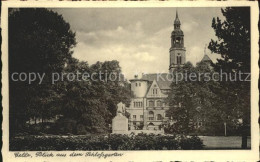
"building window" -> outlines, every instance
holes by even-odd
[[[140,119],[143,119],[143,115],[140,115]]]
[[[149,119],[148,117],[149,120],[154,120],[154,112],[153,111],[149,111],[149,116],[148,114]]]
[[[157,101],[157,106],[160,107],[162,106],[162,102],[160,101],[161,100]]]
[[[136,115],[133,115],[133,119],[136,120]]]
[[[149,101],[149,107],[154,107],[154,101]]]
[[[163,119],[161,114],[157,114],[157,120],[162,120]]]
[[[139,83],[139,86],[141,86],[141,83]]]
[[[136,108],[141,107],[143,106],[142,102],[134,102],[134,107],[138,107]]]
[[[138,83],[136,83],[136,88],[138,85]]]

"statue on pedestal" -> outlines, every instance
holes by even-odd
[[[124,104],[120,102],[121,103],[117,104],[117,115],[113,118],[112,123],[112,133],[123,134],[127,134],[128,130],[128,119],[124,116],[126,108],[125,110],[125,104]]]

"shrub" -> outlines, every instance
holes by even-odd
[[[102,135],[95,136],[91,135],[71,136],[28,136],[12,138],[10,140],[10,151],[25,151],[23,150],[31,151],[37,151],[58,150],[56,151],[65,150],[161,150],[168,149],[166,150],[189,149],[203,149],[203,144],[201,139],[196,136],[189,137],[183,136],[163,136],[161,135],[147,134],[142,133],[137,135],[122,135],[118,134]]]
[[[182,136],[180,140],[180,145],[181,149],[188,150],[198,150],[202,149],[204,145],[203,144],[202,140],[200,138],[196,136],[186,137]]]
[[[110,150],[131,150],[133,149],[133,145],[132,141],[133,143],[132,137],[128,136],[128,135],[112,134],[110,136],[106,137],[109,145],[110,146]]]
[[[135,136],[134,137],[134,141],[133,139],[134,145],[134,149],[137,150],[155,150],[156,140],[156,138],[154,134],[149,134],[149,135],[142,133],[139,134]]]
[[[179,147],[179,143],[175,136],[165,136],[164,139],[165,139],[164,142],[164,146],[165,146],[167,150],[177,150]]]

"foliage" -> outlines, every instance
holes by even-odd
[[[222,21],[217,17],[212,19],[212,27],[215,31],[215,33],[219,40],[211,40],[211,41],[208,47],[214,53],[221,55],[221,59],[218,59],[216,64],[214,66],[217,71],[221,70],[225,72],[232,73],[250,73],[250,61],[251,57],[250,55],[251,51],[250,46],[250,37],[251,33],[250,28],[250,7],[226,7],[228,8],[222,9],[222,13],[226,20]],[[240,112],[240,116],[243,120],[243,147],[246,147],[246,136],[248,128],[250,124],[250,81],[236,81],[234,82],[221,82],[221,87],[226,90],[222,94],[221,100],[227,101],[222,105],[223,111],[228,113],[230,108],[231,107],[235,108],[236,112]],[[244,80],[247,76],[243,74],[242,79]]]
[[[89,75],[96,74],[103,74],[101,75],[93,75],[94,79],[89,78],[83,81],[76,81],[72,82],[64,79],[64,87],[65,91],[62,97],[62,106],[61,113],[64,119],[72,119],[76,121],[77,125],[81,125],[81,128],[85,130],[85,132],[98,133],[108,132],[109,123],[113,123],[112,122],[113,117],[115,117],[117,109],[117,104],[121,102],[125,103],[127,106],[130,102],[131,92],[126,81],[118,79],[121,71],[121,68],[118,61],[112,61],[98,62],[90,66],[85,62],[80,62],[74,59],[73,61],[68,64],[64,71],[67,73],[79,73],[79,78],[83,78],[84,73],[88,73]],[[105,75],[109,76],[115,74],[116,80],[112,81],[108,78],[106,81]],[[84,134],[84,131],[80,133],[80,134]]]
[[[10,132],[11,136],[19,132],[25,131],[26,123],[30,118],[41,118],[43,123],[44,119],[49,119],[57,115],[63,116],[57,124],[61,127],[56,126],[58,132],[77,134],[86,134],[91,132],[100,133],[107,132],[109,124],[116,113],[118,103],[122,102],[128,105],[130,104],[131,92],[128,84],[121,75],[121,68],[118,61],[109,61],[101,62],[91,65],[84,61],[80,61],[72,57],[72,48],[76,45],[75,34],[70,28],[69,24],[65,22],[62,16],[50,10],[38,8],[36,9],[31,8],[29,9],[23,9],[11,10],[9,14],[9,77],[15,72],[20,73],[38,73],[41,75],[45,74],[43,82],[39,85],[39,79],[31,83],[19,81],[16,82],[9,78],[10,84]],[[92,74],[95,73],[102,75],[97,75],[93,78],[89,78],[86,80],[82,80],[84,73]],[[52,85],[52,81],[53,74],[59,74],[60,79]],[[116,80],[106,80],[106,75],[115,74]],[[77,78],[68,77],[70,74],[77,75]],[[61,77],[64,73],[66,77]]]
[[[193,149],[203,149],[203,144],[199,137],[193,136],[189,137],[181,136],[166,136],[150,134],[144,134],[142,133],[137,135],[126,135],[114,134],[98,136],[89,135],[79,136],[34,136],[18,137],[10,139],[10,150],[15,151],[20,151],[24,150],[31,151],[37,151],[58,150],[56,151],[65,150],[164,150]]]
[[[212,40],[208,46],[211,51],[217,54],[221,55],[222,59],[218,59],[218,61],[215,66],[226,71],[236,70],[240,70],[244,72],[250,72],[250,15],[250,7],[228,7],[224,9],[221,9],[222,13],[226,20],[221,21],[219,17],[213,18],[212,23],[212,27],[215,31],[215,33],[219,40]]]
[[[64,21],[63,17],[52,11],[40,8],[34,9],[33,8],[27,9],[20,8],[22,9],[12,10],[9,14],[8,28],[9,34],[9,63],[10,105],[10,122],[11,136],[16,131],[23,127],[25,121],[32,117],[39,117],[44,119],[48,119],[57,113],[56,109],[59,102],[60,95],[55,90],[57,87],[51,84],[50,76],[52,72],[60,72],[63,68],[66,62],[71,59],[72,55],[71,49],[76,45],[75,35],[70,28],[70,25]],[[45,74],[45,78],[41,84],[39,84],[39,78],[30,84],[27,82],[18,81],[18,82],[13,81],[11,77],[13,73],[22,73],[22,72],[27,74],[32,73],[37,73],[41,75]]]
[[[199,150],[203,148],[203,144],[201,140],[197,136],[193,136],[189,138],[185,137],[181,138],[180,143],[180,145],[181,149],[188,150]]]
[[[212,74],[213,72],[206,62],[200,62],[195,68],[191,63],[187,62],[183,67],[177,69],[173,72],[173,76],[176,76],[176,80],[178,79],[179,81],[173,81],[171,85],[171,90],[168,96],[167,100],[169,103],[170,108],[166,113],[169,118],[174,122],[166,128],[166,132],[175,132],[184,134],[188,134],[194,131],[197,125],[197,122],[203,122],[207,121],[209,123],[214,122],[216,118],[221,118],[220,115],[221,114],[217,108],[219,103],[215,101],[218,97],[215,92],[217,91],[219,86],[218,83],[208,79],[205,74]],[[187,75],[187,79],[183,79],[177,78],[180,73],[184,76]],[[199,76],[195,80],[190,77],[188,77],[194,75]]]

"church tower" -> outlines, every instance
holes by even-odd
[[[181,29],[181,23],[178,16],[178,12],[176,10],[176,17],[174,23],[174,29],[171,34],[171,47],[169,51],[170,53],[170,62],[169,71],[172,72],[175,68],[179,66],[183,66],[185,64],[186,60],[186,56],[185,54],[186,50],[184,46],[184,35],[182,30]]]

